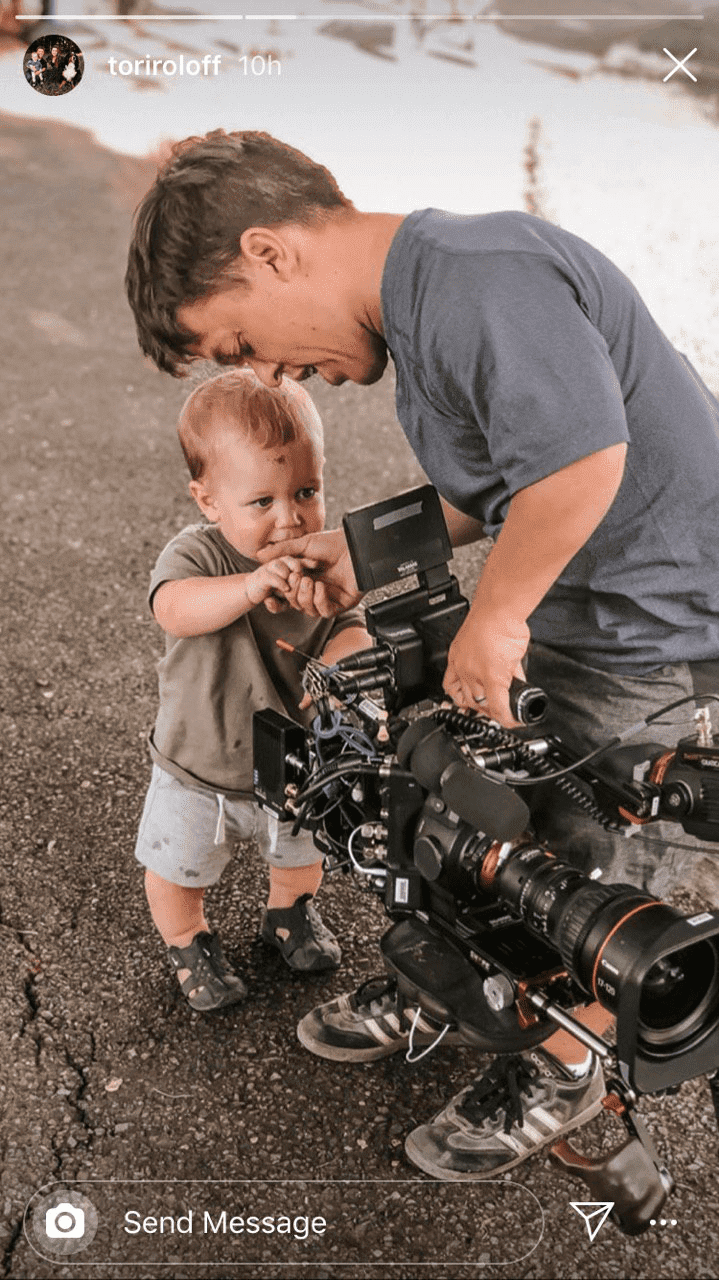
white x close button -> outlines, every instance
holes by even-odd
[[[693,55],[697,52],[697,48],[695,48],[681,60],[677,58],[668,48],[663,48],[663,52],[676,64],[663,79],[665,83],[680,70],[696,84],[698,78],[692,74],[685,65]]]

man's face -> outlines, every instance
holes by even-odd
[[[198,336],[192,354],[225,365],[249,365],[266,386],[276,386],[283,374],[300,382],[316,370],[329,384],[337,386],[349,380],[366,386],[379,380],[387,364],[387,347],[381,336],[354,316],[321,281],[297,274],[289,281],[281,281],[269,270],[254,272],[248,284],[238,284],[179,308],[177,315],[180,324]]]

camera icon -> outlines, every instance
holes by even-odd
[[[98,1229],[99,1219],[95,1205],[79,1188],[80,1183],[66,1185],[54,1185],[52,1190],[38,1193],[27,1203],[25,1214],[26,1231],[29,1243],[43,1257],[50,1253],[55,1258],[63,1257],[84,1251],[93,1243]]]
[[[47,1210],[45,1216],[45,1233],[49,1239],[82,1239],[85,1233],[85,1214],[83,1209],[67,1202],[63,1202]]]

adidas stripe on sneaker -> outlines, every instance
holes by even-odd
[[[530,1157],[548,1143],[586,1123],[601,1111],[605,1090],[601,1064],[593,1057],[589,1070],[580,1080],[573,1079],[552,1056],[540,1049],[530,1053],[495,1059],[484,1075],[463,1090],[428,1124],[418,1127],[407,1138],[405,1147],[408,1158],[423,1171],[440,1180],[484,1179],[509,1170]]]
[[[363,1062],[376,1060],[402,1050],[429,1048],[435,1043],[456,1044],[466,1043],[460,1034],[431,1018],[415,1005],[405,1004],[395,981],[384,977],[369,979],[353,993],[343,995],[311,1011],[298,1023],[297,1034],[304,1047],[317,1056],[337,1061]]]

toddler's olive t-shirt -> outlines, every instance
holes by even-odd
[[[362,610],[350,610],[331,619],[309,617],[292,609],[273,615],[261,604],[212,634],[180,638],[166,634],[166,654],[159,664],[160,708],[150,740],[151,756],[161,767],[188,784],[203,785],[233,797],[252,797],[252,714],[269,707],[298,721],[303,720],[298,705],[303,696],[301,659],[277,647],[279,637],[312,656],[319,656],[331,635],[352,626],[364,626]],[[215,525],[197,524],[185,528],[163,549],[152,572],[149,599],[164,582],[199,577],[215,577],[255,571],[259,564],[235,551]]]

